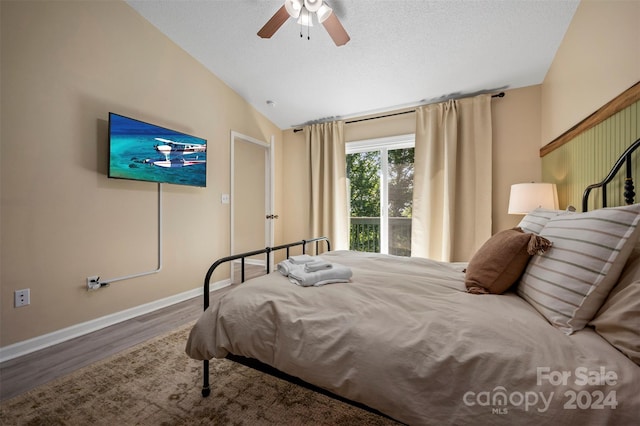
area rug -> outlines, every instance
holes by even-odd
[[[385,425],[398,424],[386,418],[228,360],[211,360],[211,397],[201,397],[202,363],[191,359],[185,354],[184,349],[191,324],[171,333],[156,338],[30,391],[0,404],[0,425],[265,425]]]

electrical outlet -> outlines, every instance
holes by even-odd
[[[16,290],[14,293],[14,304],[16,308],[19,307],[25,306],[30,304],[30,289],[23,289],[21,290]]]
[[[222,194],[221,197],[221,203],[224,204],[229,204],[230,202],[230,195],[228,194]]]
[[[99,280],[99,276],[90,276],[86,278],[87,288],[89,290],[93,290],[99,288],[100,288]]]

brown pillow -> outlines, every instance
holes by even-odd
[[[522,274],[531,256],[537,253],[542,253],[551,246],[551,241],[531,233],[524,233],[520,227],[499,232],[486,241],[474,255],[467,266],[465,277],[465,284],[469,293],[480,294],[492,293],[501,294],[510,288]]]

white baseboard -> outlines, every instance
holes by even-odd
[[[78,324],[43,335],[0,348],[0,363],[28,354],[107,327],[190,299],[203,295],[203,287],[198,288],[172,296],[138,306]],[[228,279],[211,284],[210,291],[216,290],[230,285],[230,280]]]

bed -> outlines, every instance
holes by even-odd
[[[468,263],[446,263],[426,259],[347,251],[327,251],[313,257],[318,261],[347,266],[353,274],[349,282],[307,287],[295,285],[278,270],[240,284],[209,306],[208,283],[213,269],[222,263],[281,249],[300,245],[305,248],[309,240],[233,256],[214,262],[205,279],[205,310],[193,328],[185,349],[190,357],[203,361],[203,395],[209,395],[208,360],[225,357],[251,359],[409,425],[471,424],[636,424],[640,415],[640,283],[640,207],[630,195],[627,206],[603,208],[583,213],[537,209],[523,217],[519,230],[506,230],[519,241],[551,241],[550,247],[518,248],[527,252],[518,271],[510,270],[515,261],[504,259],[505,235],[489,240]],[[485,294],[475,294],[469,291],[475,285],[484,285]],[[495,283],[506,276],[514,277],[497,290]],[[576,242],[575,234],[588,242]],[[632,181],[626,191],[634,192]],[[494,275],[488,282],[482,275]]]

